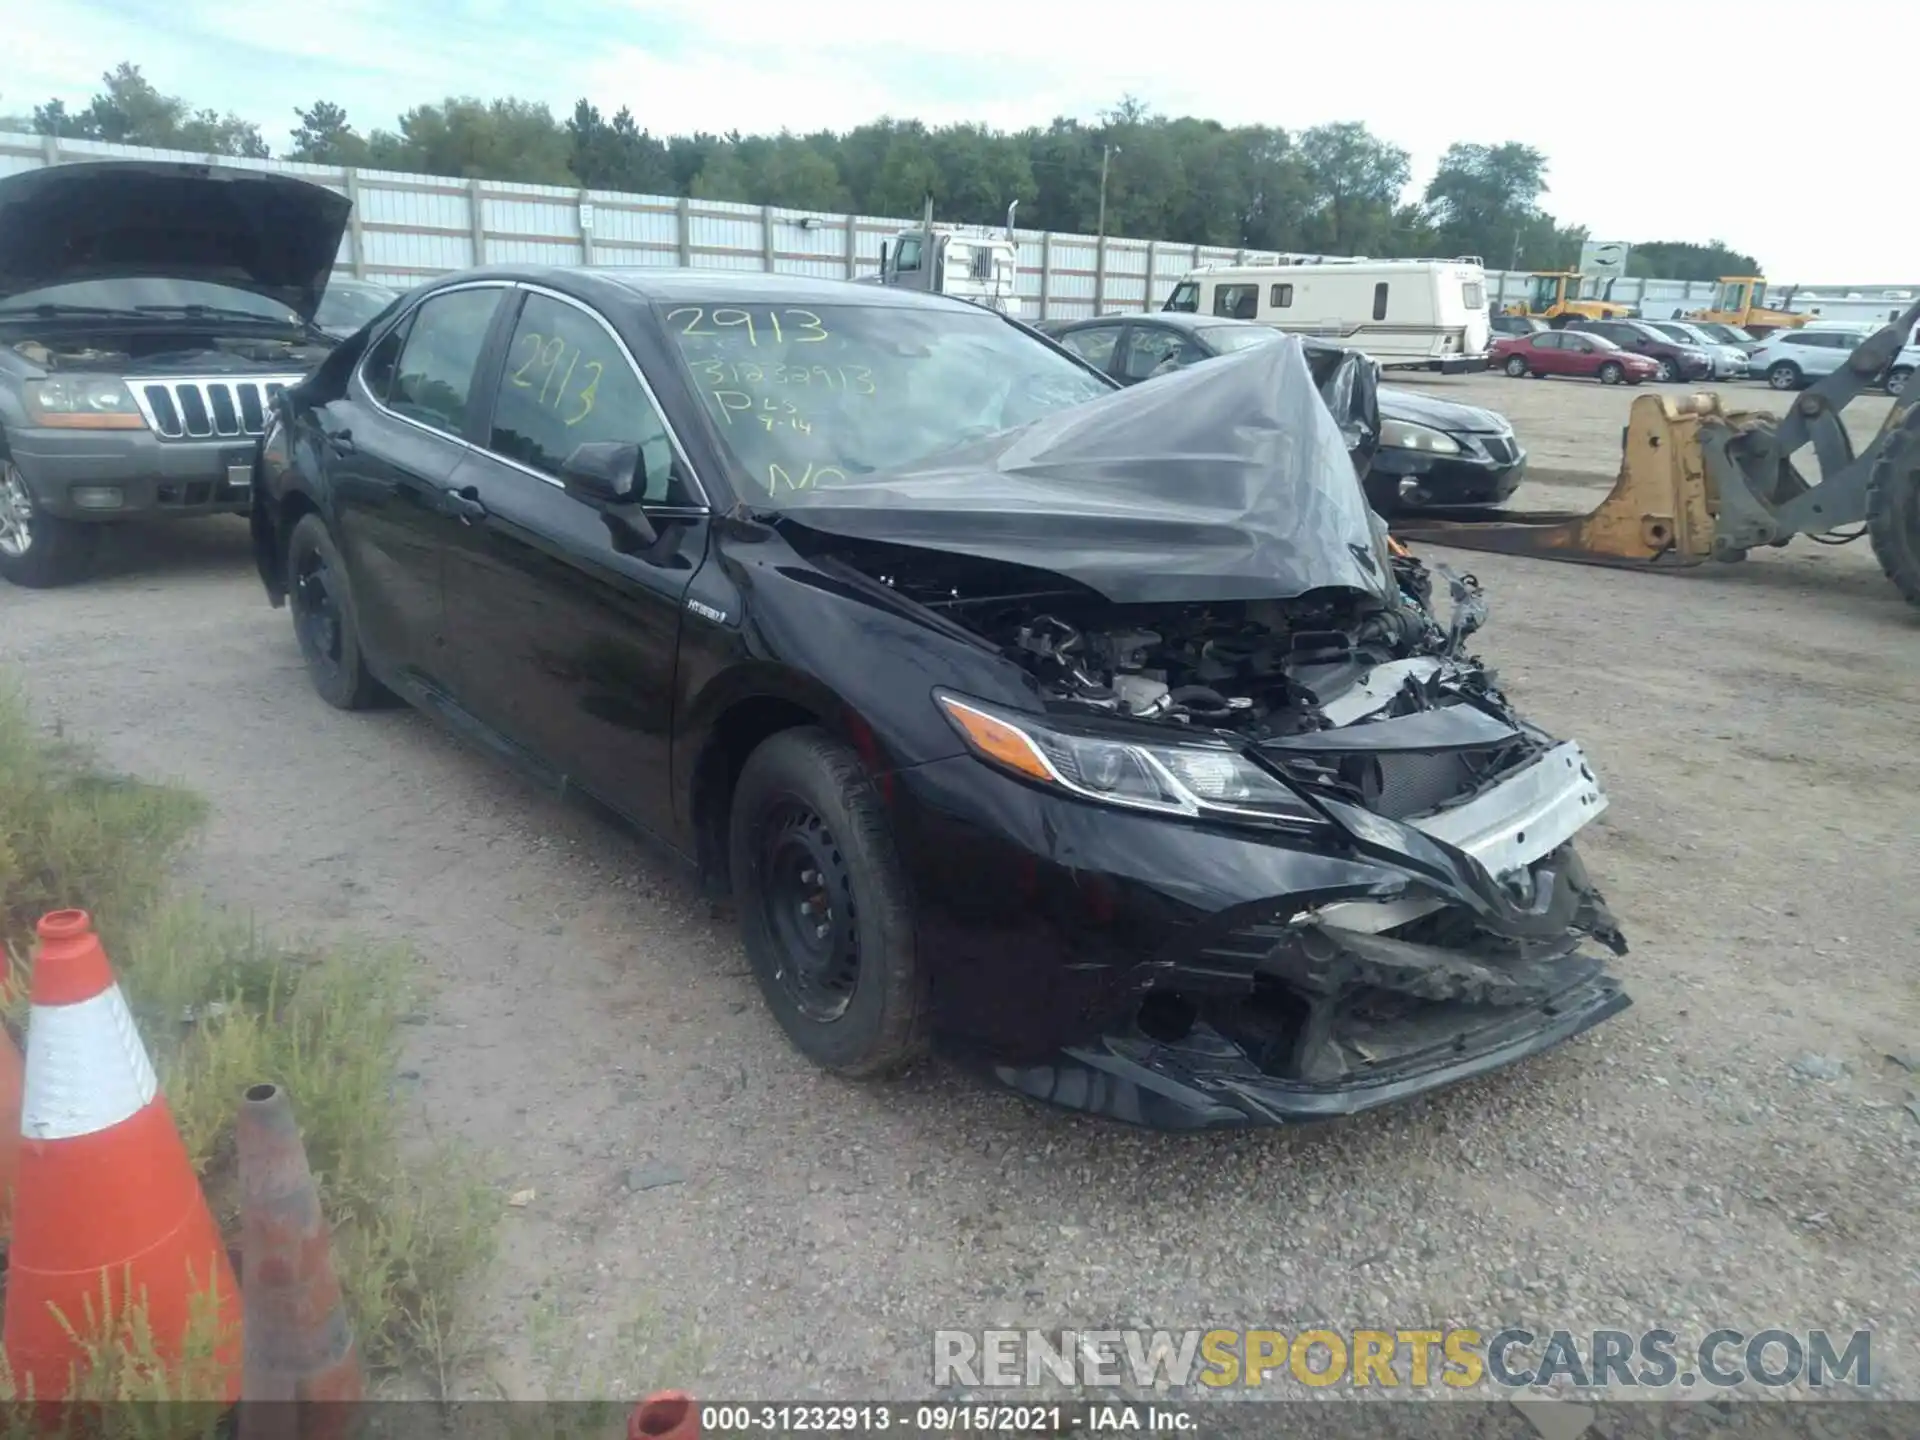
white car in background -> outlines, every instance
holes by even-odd
[[[1746,379],[1750,371],[1746,346],[1716,339],[1698,326],[1684,321],[1647,320],[1646,324],[1679,344],[1692,346],[1707,353],[1712,363],[1711,379]]]
[[[1771,388],[1784,391],[1800,389],[1840,368],[1855,348],[1871,333],[1873,329],[1810,328],[1778,331],[1769,335],[1748,356],[1749,374],[1763,377]]]

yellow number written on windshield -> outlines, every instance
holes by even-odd
[[[536,390],[536,402],[557,412],[566,426],[577,425],[592,413],[599,383],[605,367],[601,361],[584,357],[578,346],[569,346],[561,337],[529,332],[523,335],[515,351],[520,363],[509,375],[510,383],[523,390]]]

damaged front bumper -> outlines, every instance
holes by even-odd
[[[1154,1128],[1195,1129],[1301,1122],[1354,1114],[1471,1078],[1560,1045],[1632,1004],[1589,941],[1621,954],[1626,945],[1570,842],[1607,804],[1579,745],[1556,744],[1470,801],[1402,822],[1333,801],[1324,806],[1347,834],[1315,853],[1282,850],[1260,839],[1156,825],[1166,844],[1147,846],[1148,826],[1126,835],[1104,814],[1104,847],[1075,825],[1087,808],[1058,806],[1034,827],[1035,850],[1084,862],[1062,879],[1074,899],[1051,894],[1028,856],[1025,885],[1042,921],[1037,933],[1001,936],[999,951],[1016,959],[998,980],[978,976],[1028,1022],[1024,1040],[1052,1023],[1064,1031],[1046,1054],[993,1054],[994,1047],[959,1047],[1003,1084],[1040,1102]],[[951,952],[957,938],[950,913],[923,934]],[[1073,900],[1097,899],[1093,921],[1068,934]],[[1182,924],[1165,923],[1181,901],[1194,905]],[[1042,939],[1056,949],[1041,981]]]

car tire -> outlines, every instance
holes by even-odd
[[[46,589],[74,583],[91,573],[100,537],[100,526],[41,514],[35,509],[24,479],[10,457],[0,450],[0,577],[21,588]]]
[[[1504,371],[1509,377],[1516,378],[1524,377],[1528,372],[1529,367],[1527,362],[1523,357],[1515,355],[1508,357],[1504,364]]]
[[[1903,394],[1904,388],[1913,371],[1910,367],[1896,367],[1888,372],[1885,382],[1885,388],[1890,395],[1899,396]]]
[[[351,711],[375,708],[392,698],[367,667],[359,635],[356,610],[346,570],[325,521],[315,512],[302,516],[289,537],[286,569],[289,609],[307,673],[315,691],[332,707]]]
[[[777,731],[751,753],[735,787],[729,825],[729,858],[736,909],[750,966],[773,1015],[796,1048],[823,1069],[850,1078],[872,1078],[898,1071],[926,1053],[930,986],[917,952],[910,896],[879,793],[855,752],[816,726]]]
[[[1791,362],[1782,361],[1776,363],[1768,368],[1765,377],[1770,388],[1779,391],[1797,390],[1803,383],[1803,377],[1799,367]]]
[[[1625,377],[1624,368],[1617,362],[1609,361],[1600,366],[1597,374],[1601,383],[1608,385],[1619,385]]]
[[[1662,358],[1657,361],[1658,369],[1655,378],[1661,383],[1678,383],[1682,378],[1678,365],[1670,359]]]

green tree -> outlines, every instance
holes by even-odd
[[[294,111],[302,124],[292,132],[290,158],[311,163],[345,166],[365,165],[369,155],[368,142],[352,128],[342,107],[324,100],[319,100],[307,109]]]
[[[369,137],[369,163],[385,168],[461,178],[479,178],[552,185],[577,184],[568,164],[570,149],[567,135],[545,104],[514,99],[481,100],[473,97],[450,97],[439,103],[417,106],[401,115],[397,131],[375,130]]]
[[[1691,281],[1713,281],[1726,276],[1764,274],[1756,257],[1732,249],[1719,240],[1711,240],[1704,245],[1685,242],[1667,241],[1643,242],[1635,245],[1628,258],[1628,274]]]
[[[1297,146],[1312,198],[1302,249],[1331,254],[1380,254],[1393,246],[1397,206],[1411,174],[1408,153],[1372,135],[1362,122],[1342,122],[1314,127],[1302,133]]]
[[[583,98],[579,100],[566,126],[569,170],[581,185],[590,188],[633,193],[657,193],[676,189],[665,144],[641,128],[626,106],[609,120],[603,118],[599,109]]]
[[[73,114],[57,99],[35,108],[33,125],[38,133],[155,148],[182,149],[202,153],[266,158],[270,153],[255,124],[209,109],[190,111],[185,100],[160,93],[136,66],[124,61],[102,76],[103,90],[92,97],[85,109]]]
[[[1521,250],[1537,247],[1541,238],[1534,224],[1541,216],[1539,198],[1546,190],[1547,159],[1535,148],[1514,141],[1496,145],[1457,142],[1447,150],[1425,195],[1433,229],[1443,251],[1481,254],[1491,266],[1511,266]],[[1541,268],[1542,260],[1534,255],[1523,262]]]

